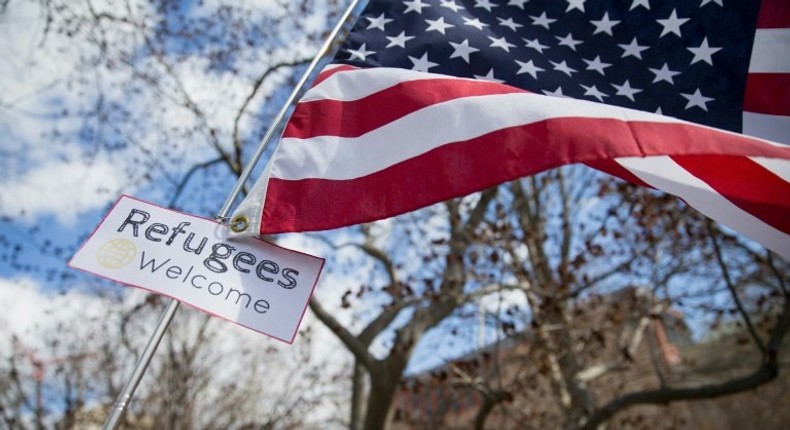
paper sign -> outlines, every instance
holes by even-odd
[[[70,262],[70,266],[112,280],[168,296],[212,314],[292,344],[324,263],[324,259],[282,248],[255,238],[229,239],[229,229],[214,221],[166,209],[123,195]]]

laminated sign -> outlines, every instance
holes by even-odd
[[[280,247],[255,238],[228,238],[229,228],[214,221],[166,209],[123,195],[70,262],[70,266],[108,279],[168,296],[212,314],[286,342],[292,343],[324,263],[323,259]]]

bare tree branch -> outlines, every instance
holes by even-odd
[[[309,305],[319,320],[321,320],[329,329],[333,331],[340,340],[363,366],[371,372],[377,369],[379,365],[377,361],[368,351],[367,346],[351,333],[338,321],[322,307],[315,297],[310,300]]]
[[[232,135],[235,151],[235,160],[242,160],[242,143],[239,126],[242,118],[252,100],[258,95],[264,81],[273,73],[285,67],[293,67],[307,64],[312,60],[311,59],[296,59],[292,61],[282,62],[272,65],[265,70],[253,83],[251,90],[238,110],[234,118]]]
[[[721,250],[711,220],[707,220],[706,224],[713,246],[717,262],[722,272],[723,278],[738,310],[741,317],[744,321],[751,336],[756,345],[764,355],[766,351],[765,346],[756,331],[753,324],[740,299],[733,283],[726,265],[723,259]]]
[[[580,296],[584,292],[596,286],[602,282],[618,274],[620,274],[632,264],[637,258],[637,256],[633,256],[625,261],[612,267],[606,271],[587,280],[567,294],[561,299],[574,299]]]
[[[540,219],[540,201],[538,197],[537,182],[534,176],[529,178],[532,189],[532,195],[528,196],[523,187],[520,181],[512,181],[512,189],[515,197],[513,205],[516,213],[519,224],[525,236],[524,241],[529,251],[528,256],[530,260],[537,285],[543,288],[549,285],[553,284],[551,277],[551,272],[547,264],[547,259],[542,245],[546,242]]]
[[[785,299],[783,310],[775,326],[769,341],[766,346],[762,364],[752,373],[744,377],[736,378],[720,383],[703,385],[695,387],[669,387],[630,393],[615,399],[594,412],[580,428],[582,430],[592,430],[597,429],[599,425],[611,418],[618,412],[635,405],[644,404],[665,404],[676,401],[687,400],[710,399],[750,390],[774,380],[778,376],[780,367],[778,353],[785,337],[790,328],[790,300]]]
[[[567,287],[570,282],[570,250],[572,239],[572,227],[570,219],[570,210],[565,178],[562,168],[557,170],[558,185],[560,193],[560,199],[562,210],[561,242],[560,259],[558,266],[558,272],[561,279],[561,285]]]
[[[478,201],[472,210],[466,223],[469,226],[477,226],[481,223],[490,203],[497,195],[499,188],[498,186],[486,189],[482,192]],[[467,231],[471,233],[471,229],[467,228]]]
[[[221,158],[215,158],[217,159],[210,160],[203,163],[197,164],[192,166],[183,177],[173,194],[168,204],[168,208],[174,208],[177,201],[190,179],[192,175],[198,171],[206,168],[210,166],[225,161]]]
[[[480,393],[483,398],[483,402],[475,416],[474,427],[475,430],[484,430],[486,419],[497,404],[511,399],[512,395],[508,392],[500,389],[496,389],[489,385],[488,381],[481,377],[474,377],[462,369],[457,365],[451,363],[450,370],[460,379],[455,383],[461,385],[468,386]]]
[[[786,299],[790,299],[790,290],[786,284],[787,284],[785,279],[776,267],[772,251],[766,249],[767,256],[766,260],[769,267],[772,273],[776,277],[779,284],[781,290],[785,296]]]

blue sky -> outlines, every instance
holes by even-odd
[[[165,206],[190,166],[217,158],[205,128],[212,128],[228,151],[236,112],[249,93],[250,83],[265,66],[298,53],[305,59],[318,48],[316,43],[304,37],[283,40],[266,49],[255,44],[216,60],[206,59],[206,52],[221,52],[225,42],[203,49],[197,45],[213,40],[210,32],[190,41],[180,40],[165,43],[164,63],[136,45],[140,41],[121,31],[109,40],[139,66],[138,70],[160,79],[159,92],[130,79],[129,69],[97,70],[82,67],[85,54],[96,55],[84,39],[63,39],[52,33],[44,37],[44,15],[38,3],[10,2],[0,25],[0,83],[0,213],[0,308],[7,310],[0,320],[0,351],[11,351],[7,344],[9,332],[22,336],[33,348],[44,349],[38,334],[61,322],[77,320],[87,308],[97,319],[107,311],[135,305],[146,297],[142,292],[108,283],[68,269],[64,264],[121,194],[128,194]],[[332,250],[309,235],[284,235],[281,244],[328,258],[328,267],[315,294],[326,303],[338,306],[340,296],[348,289],[372,281],[373,263],[351,249]],[[209,217],[219,210],[234,182],[226,167],[218,164],[201,171],[192,178],[175,206],[188,212]],[[249,155],[270,119],[287,95],[286,84],[292,77],[290,69],[272,74],[238,124]],[[461,326],[461,336],[448,338],[446,331],[435,330],[426,337],[426,348],[416,352],[412,371],[436,366],[444,359],[475,347],[479,326],[451,319],[447,326]],[[314,321],[309,312],[303,324],[317,326],[322,342],[314,353],[319,357],[335,354],[341,367],[350,359],[334,337]],[[354,300],[352,309],[336,316],[354,332],[380,308]],[[221,322],[231,349],[240,343],[261,341],[260,335],[238,329],[230,323]],[[512,304],[524,305],[523,295],[486,298],[481,306],[492,314]],[[327,10],[320,7],[298,20],[309,30],[324,29]],[[194,6],[199,2],[183,3],[177,12],[210,19],[211,0],[202,7]],[[388,220],[376,225],[385,241],[397,241],[399,232]],[[249,3],[250,22],[264,14],[273,2]],[[336,243],[358,240],[352,230],[338,230],[331,236]],[[206,114],[197,118],[182,102],[185,94]],[[103,107],[113,107],[111,121],[105,123],[90,115],[107,111]],[[377,356],[386,351],[388,338],[384,335],[372,347]],[[419,265],[418,259],[404,250],[404,264]],[[485,340],[493,341],[498,333],[490,329]],[[179,59],[168,72],[169,56]],[[275,25],[261,17],[259,26]],[[100,297],[99,292],[108,293],[115,301]],[[259,27],[250,34],[263,37]],[[473,314],[476,310],[472,305],[466,311]],[[430,235],[423,244],[430,246]]]
[[[275,1],[238,2],[235,18],[248,19],[250,43],[225,49],[233,41],[230,34],[199,33],[204,37],[169,41],[160,59],[141,47],[141,38],[149,36],[159,15],[143,0],[129,16],[149,28],[139,34],[119,23],[112,33],[102,34],[112,46],[107,58],[86,40],[98,35],[88,32],[68,39],[46,29],[46,15],[39,2],[11,2],[0,17],[0,97],[0,225],[0,303],[5,311],[0,332],[0,352],[10,353],[10,334],[22,337],[34,350],[45,350],[40,334],[65,320],[77,320],[85,308],[112,308],[111,298],[121,306],[133,306],[145,297],[141,292],[79,273],[66,267],[66,262],[121,194],[128,194],[167,206],[177,186],[190,167],[216,158],[216,152],[206,137],[205,127],[213,128],[228,152],[236,113],[249,94],[252,81],[271,64],[296,58],[309,60],[320,44],[306,35],[279,27],[292,26],[296,17],[305,32],[322,32],[331,14],[321,1],[306,16],[284,17]],[[238,123],[246,154],[253,150],[271,117],[291,90],[286,83],[300,70],[286,67],[268,76]],[[226,166],[215,164],[192,176],[175,207],[209,218],[219,210],[236,180]],[[183,3],[173,12],[208,22],[214,17],[214,1]],[[147,86],[126,67],[91,67],[90,60],[133,60],[135,73],[147,73],[158,81],[159,86]],[[281,41],[265,46],[257,41],[268,31],[280,33]],[[203,119],[184,107],[186,97],[201,108]],[[102,2],[92,2],[95,10],[123,14]],[[207,55],[232,50],[234,55],[211,59]],[[305,246],[304,239],[287,239],[293,246]],[[74,13],[84,13],[83,4],[74,4]],[[177,26],[177,20],[168,18],[169,25]]]
[[[206,50],[183,40],[165,44],[168,50],[165,61],[148,58],[129,34],[110,35],[110,42],[119,44],[118,55],[131,55],[138,67],[160,81],[160,95],[130,78],[128,70],[90,69],[82,62],[99,56],[85,41],[86,36],[67,39],[51,32],[44,35],[44,11],[36,4],[14,3],[0,17],[0,37],[11,43],[3,43],[0,64],[0,155],[0,169],[5,173],[0,180],[0,227],[6,240],[20,245],[27,259],[43,250],[64,249],[51,257],[56,265],[93,228],[108,208],[121,194],[132,194],[166,206],[177,185],[191,166],[215,158],[217,153],[200,133],[189,133],[190,128],[204,126],[183,108],[184,100],[177,98],[186,93],[192,102],[200,105],[208,125],[227,142],[235,113],[249,89],[250,78],[263,68],[252,60],[275,61],[296,55],[306,59],[315,48],[304,38],[261,52],[262,47],[252,46],[218,62],[228,66],[219,70],[204,58]],[[208,217],[219,208],[235,180],[225,167],[212,167],[193,176],[176,205]],[[268,120],[287,94],[288,87],[281,87],[293,70],[272,74],[240,123],[242,136],[250,142],[245,151],[251,151]],[[191,13],[197,18],[210,15],[208,6],[194,8],[184,3],[178,12]],[[252,16],[264,16],[270,2],[247,5]],[[319,29],[322,9],[305,18],[307,28]],[[10,264],[0,264],[0,274],[7,277],[19,275]],[[168,76],[165,65],[176,64]],[[98,114],[108,115],[107,121],[99,121]],[[36,264],[47,264],[46,258]]]
[[[88,32],[69,39],[52,32],[44,34],[46,18],[39,2],[10,2],[0,18],[0,105],[0,306],[0,360],[13,351],[12,334],[44,360],[54,353],[46,341],[63,329],[64,349],[91,348],[101,332],[118,330],[117,316],[145,300],[146,292],[112,283],[67,268],[65,264],[122,193],[166,206],[190,166],[217,158],[205,127],[211,127],[229,152],[236,114],[250,93],[251,83],[271,64],[296,58],[310,59],[320,43],[293,29],[295,18],[306,32],[322,32],[330,18],[329,8],[320,1],[305,16],[283,16],[276,1],[236,2],[238,18],[247,19],[251,41],[265,37],[267,31],[281,34],[283,40],[273,45],[254,43],[233,47],[233,55],[210,59],[231,42],[230,35],[203,33],[204,38],[169,41],[161,59],[140,48],[142,37],[151,33],[136,33],[122,24],[109,24],[115,31],[104,35],[112,48],[108,60],[133,60],[136,73],[147,73],[158,80],[158,86],[146,85],[126,67],[93,67],[85,63],[103,56],[86,40],[97,35]],[[223,333],[216,350],[232,354],[241,349],[260,349],[259,354],[229,362],[215,378],[237,378],[238,371],[267,353],[269,358],[282,354],[281,362],[289,363],[293,354],[311,353],[339,374],[349,358],[331,334],[320,326],[312,330],[322,341],[288,345],[216,318],[211,325]],[[290,90],[289,83],[298,69],[284,68],[268,76],[238,122],[247,157]],[[236,180],[225,165],[216,164],[193,174],[175,206],[196,215],[211,217],[219,210]],[[199,21],[214,19],[215,1],[181,3],[179,12]],[[130,16],[152,29],[158,15],[145,0]],[[308,252],[317,252],[315,244],[297,235],[283,238],[285,245]],[[179,333],[189,333],[195,313],[182,305]],[[299,391],[283,383],[274,383],[270,394],[286,396]],[[136,342],[146,342],[156,320],[137,328]],[[185,96],[202,110],[203,118],[184,108]],[[103,2],[91,2],[96,11],[118,12]],[[302,325],[317,325],[308,313]],[[308,369],[291,369],[281,374],[295,374]],[[86,3],[71,4],[76,12]]]
[[[35,350],[45,350],[39,335],[65,320],[75,320],[83,308],[135,306],[146,294],[66,268],[66,263],[122,193],[165,206],[170,202],[177,185],[192,165],[215,159],[216,153],[204,133],[190,133],[190,128],[213,127],[224,144],[230,141],[235,114],[249,92],[250,81],[261,73],[260,62],[272,63],[295,56],[309,59],[319,43],[298,36],[266,48],[254,44],[213,64],[204,57],[217,46],[201,48],[184,40],[165,43],[168,55],[179,59],[171,72],[164,69],[163,62],[148,57],[124,31],[111,35],[118,51],[137,61],[140,69],[162,80],[158,91],[132,80],[128,70],[87,69],[82,60],[97,53],[83,38],[65,39],[51,33],[44,36],[44,13],[38,4],[12,2],[0,20],[0,37],[10,42],[0,46],[0,169],[4,174],[0,179],[0,303],[8,312],[2,343],[10,333],[23,337]],[[337,306],[348,285],[358,285],[371,269],[370,262],[360,262],[358,254],[346,250],[334,251],[306,235],[282,235],[280,244],[329,258],[335,266],[324,273],[316,293],[329,306]],[[225,165],[216,164],[193,175],[175,205],[179,210],[211,218],[220,208],[235,182]],[[286,68],[269,76],[239,124],[249,155],[289,92],[286,82],[302,70]],[[337,317],[355,331],[374,309],[357,302],[355,308]],[[327,11],[320,2],[310,15],[297,17],[306,30],[317,31],[326,23]],[[200,7],[182,4],[178,13],[191,13],[194,19],[210,17],[211,1]],[[205,112],[205,125],[183,106],[183,90]],[[332,335],[325,332],[324,348],[339,353],[340,361],[349,359]],[[428,353],[416,356],[420,368],[431,367],[445,356]],[[265,15],[269,1],[247,4],[250,15]],[[386,350],[386,336],[372,346],[377,355]],[[333,240],[353,239],[351,232],[335,231]],[[469,344],[463,342],[447,350],[465,352]],[[249,338],[234,327],[228,330],[244,339]],[[141,1],[141,16],[152,13]],[[315,325],[309,312],[302,323]],[[98,120],[98,113],[109,115],[107,123]],[[260,26],[273,26],[272,21],[261,19]],[[212,40],[210,33],[196,41]],[[383,221],[379,227],[386,230],[389,224]],[[117,303],[109,306],[108,297]]]

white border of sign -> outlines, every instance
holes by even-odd
[[[291,344],[295,337],[325,262],[322,258],[278,246],[256,238],[231,238],[228,228],[213,220],[169,209],[126,195],[122,195],[69,262],[70,267],[113,281],[173,298],[208,313]]]

